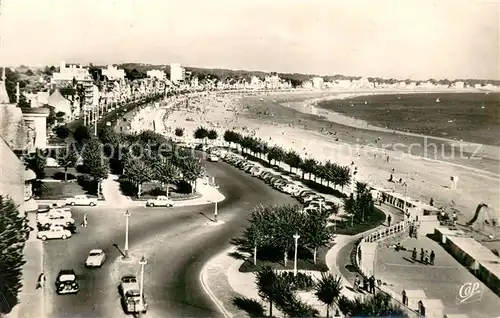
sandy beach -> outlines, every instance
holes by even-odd
[[[408,184],[408,197],[426,202],[433,198],[436,206],[443,206],[449,211],[457,210],[459,222],[468,221],[472,216],[478,204],[484,202],[490,207],[485,211],[489,219],[499,218],[500,179],[499,174],[498,148],[493,146],[481,146],[474,158],[467,157],[478,144],[471,144],[463,147],[464,156],[446,157],[455,141],[442,138],[428,137],[378,129],[356,127],[344,118],[321,118],[303,109],[298,111],[300,107],[310,108],[311,103],[304,101],[324,97],[326,94],[298,94],[280,93],[246,97],[216,94],[191,98],[188,103],[183,103],[172,109],[164,124],[172,130],[178,127],[185,128],[185,137],[190,138],[196,128],[201,126],[217,130],[221,140],[225,130],[230,129],[261,138],[271,144],[279,145],[286,149],[293,149],[304,156],[309,156],[322,161],[329,160],[344,165],[354,164],[358,169],[358,180],[404,193],[404,186],[397,182],[388,182],[389,176],[393,171],[393,179],[397,181],[401,179]],[[438,153],[422,157],[424,149],[401,149],[401,145],[422,144],[426,142],[435,144],[439,149]],[[457,190],[451,190],[450,176],[459,177]],[[338,124],[341,120],[346,120],[346,124]]]

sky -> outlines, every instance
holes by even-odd
[[[404,79],[457,78],[500,79],[500,1],[452,0],[344,0],[151,0],[0,0],[0,65],[59,65],[60,61],[98,65],[128,62],[159,64],[178,63],[189,66],[208,67],[331,75],[336,74]]]

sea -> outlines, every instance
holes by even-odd
[[[316,104],[316,107],[333,111],[337,113],[364,121],[371,125],[389,129],[433,136],[497,146],[500,146],[500,93],[433,93],[425,94],[420,93],[416,94],[398,94],[361,96],[349,98],[323,101]]]

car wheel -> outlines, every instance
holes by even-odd
[[[70,204],[71,206],[75,206],[75,202],[71,202]]]
[[[60,237],[64,240],[68,238],[67,237],[66,235],[62,235],[62,237]]]
[[[47,237],[46,236],[42,236],[41,240],[42,238],[42,241],[46,241],[47,239]]]
[[[154,203],[150,203],[149,205],[150,207],[154,207],[155,206]]]
[[[95,206],[96,204],[94,202],[90,202],[89,205],[90,206]]]

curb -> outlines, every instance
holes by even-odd
[[[205,277],[207,269],[207,265],[216,257],[220,254],[217,254],[217,255],[213,257],[208,261],[206,262],[201,271],[199,277],[201,285],[205,292],[216,306],[220,313],[226,318],[231,318],[234,316],[226,310],[223,304],[213,293],[205,282]]]

